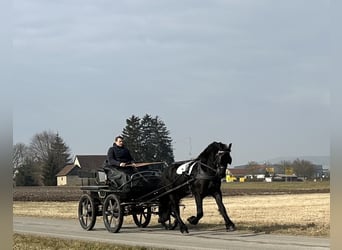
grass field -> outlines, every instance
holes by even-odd
[[[276,233],[298,235],[319,236],[328,237],[330,228],[330,194],[326,193],[317,193],[319,194],[260,195],[224,197],[223,201],[231,218],[240,230],[250,230],[256,232]],[[77,219],[77,210],[78,202],[13,202],[13,214],[23,216],[34,216],[73,219]],[[213,198],[206,198],[204,201],[204,216],[197,227],[207,227],[212,228],[219,227],[223,228],[224,224],[223,220],[219,213],[215,202]],[[182,201],[181,211],[183,220],[197,212],[193,198],[187,198]],[[124,223],[133,223],[131,215],[124,218]],[[102,218],[98,218],[97,226],[104,227]],[[151,224],[157,224],[157,216],[153,216]],[[190,230],[193,226],[189,225]]]

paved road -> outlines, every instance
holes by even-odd
[[[142,229],[138,228],[134,225],[123,225],[119,233],[109,233],[103,225],[102,217],[98,217],[94,230],[90,231],[86,231],[81,228],[77,220],[28,217],[19,217],[15,216],[13,219],[13,228],[15,232],[24,233],[37,234],[41,236],[46,236],[94,241],[131,245],[165,248],[170,249],[195,250],[212,249],[210,250],[223,249],[240,250],[244,249],[265,250],[269,249],[284,250],[295,250],[299,249],[303,250],[314,249],[329,249],[329,239],[325,238],[302,237],[292,236],[282,236],[259,233],[259,234],[235,231],[236,232],[226,232],[223,230],[196,230],[193,227],[188,235],[182,235],[178,230],[170,231],[165,230],[158,226]]]

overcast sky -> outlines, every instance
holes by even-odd
[[[176,160],[189,159],[196,156],[212,141],[232,142],[233,166],[255,161],[262,161],[281,156],[314,156],[329,155],[329,139],[330,127],[329,118],[330,95],[328,81],[330,61],[329,0],[288,0],[284,1],[262,0],[224,0],[190,1],[128,0],[124,1],[98,0],[15,0],[14,5],[13,59],[16,86],[20,86],[15,93],[13,108],[13,142],[28,144],[34,134],[47,130],[58,132],[71,149],[72,155],[83,154],[105,154],[114,137],[121,133],[126,124],[126,119],[133,115],[142,117],[146,114],[159,117],[170,131]]]

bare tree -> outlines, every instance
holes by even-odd
[[[39,170],[39,164],[33,162],[33,160],[29,147],[22,143],[16,143],[13,148],[13,156],[12,160],[13,166],[13,179],[16,185],[21,186],[25,186],[42,185],[42,178],[41,174]]]
[[[314,165],[309,161],[297,159],[293,162],[293,167],[295,172],[297,176],[299,176],[307,178],[312,178],[314,175]]]
[[[54,133],[50,131],[44,131],[42,132],[34,135],[31,141],[30,146],[30,153],[33,158],[34,162],[46,162],[49,156],[49,153],[51,149],[51,146],[54,141],[55,137],[55,133]]]
[[[25,158],[28,157],[28,147],[23,143],[18,143],[13,146],[13,156],[12,160],[13,168],[13,172],[14,172],[20,168],[21,167],[22,167],[25,161]]]

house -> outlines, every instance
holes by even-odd
[[[68,164],[70,165],[66,165],[56,176],[57,176],[57,186],[61,186],[66,185],[72,183],[76,183],[78,180],[78,168],[73,165],[75,164]]]
[[[240,182],[244,181],[244,180],[248,174],[248,170],[247,169],[231,168],[227,168],[226,175],[226,182],[233,182],[240,181]]]
[[[66,165],[56,176],[57,178],[57,186],[67,185],[72,186],[92,185],[95,181],[95,175],[99,169],[101,169],[106,159],[106,155],[76,155],[73,164]]]
[[[269,166],[256,164],[254,165],[247,165],[235,166],[234,168],[230,168],[228,169],[227,178],[227,183],[228,181],[228,175],[231,175],[231,178],[234,179],[234,177],[239,178],[237,179],[241,181],[250,180],[258,181],[263,180],[268,176],[274,172],[274,169]]]
[[[232,181],[237,181],[239,177],[240,179],[243,177],[247,180],[259,180],[272,181],[272,179],[275,181],[301,181],[306,178],[303,176],[297,176],[293,167],[285,167],[280,164],[255,164],[253,165],[244,165],[236,166],[227,170],[226,180],[227,182]],[[311,178],[315,179],[318,178],[329,178],[329,173],[324,169],[322,165],[313,164],[313,172]]]

